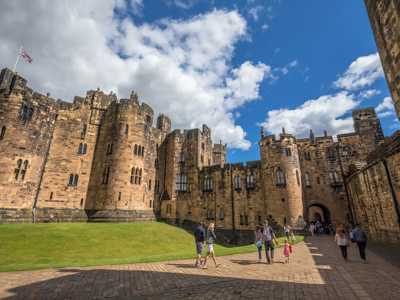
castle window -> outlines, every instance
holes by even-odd
[[[284,148],[284,151],[285,155],[289,157],[290,155],[291,157],[291,149],[289,148]]]
[[[49,198],[49,200],[52,200],[53,198],[53,192],[51,192]]]
[[[209,220],[213,220],[214,218],[214,212],[211,210],[207,210],[207,219]]]
[[[125,129],[125,134],[128,135],[129,131],[129,126],[130,125],[126,124]]]
[[[107,145],[107,149],[106,154],[108,155],[112,154],[113,150],[113,144],[111,143]]]
[[[87,144],[81,143],[80,142],[78,149],[78,154],[86,154],[87,152]]]
[[[281,186],[287,185],[286,184],[286,182],[285,175],[282,169],[279,167],[276,171],[276,185]]]
[[[28,164],[28,160],[25,160],[22,166],[21,173],[20,171],[21,179],[22,180],[24,180],[27,170],[29,162]]]
[[[19,175],[21,170],[22,164],[22,159],[20,159],[17,161],[17,165],[14,172],[15,176],[15,180],[18,180]]]
[[[138,184],[139,174],[139,168],[136,168],[135,170],[135,174],[134,183],[137,184]]]
[[[249,225],[249,220],[248,215],[245,215],[244,218],[244,223],[245,225]]]
[[[146,118],[144,119],[146,119],[146,123],[151,124],[152,122],[151,116],[147,115],[146,114]]]
[[[136,168],[131,168],[131,170],[130,183],[133,184],[134,183],[135,169]]]
[[[335,161],[336,159],[336,153],[334,148],[332,147],[331,147],[327,149],[327,154],[326,152],[327,158],[330,161]]]
[[[311,186],[310,177],[309,173],[307,171],[304,176],[305,180],[305,183],[306,187],[310,187]]]
[[[85,124],[84,123],[81,127],[81,133],[80,131],[81,139],[85,139],[86,134],[87,130],[87,125]]]
[[[121,201],[122,196],[122,192],[119,192],[118,195],[118,201]]]
[[[158,168],[158,159],[156,158],[154,162],[154,166],[157,170]]]
[[[320,184],[320,177],[318,175],[317,180],[317,184]]]
[[[260,215],[258,215],[258,224],[261,224],[262,222],[262,216]]]
[[[334,172],[330,172],[329,175],[330,180],[332,184],[335,184],[339,182],[339,178],[337,173],[335,170]]]
[[[146,148],[142,147],[141,152],[141,156],[144,156],[144,149]]]
[[[297,185],[300,186],[300,178],[298,170],[296,170],[296,175]]]
[[[177,174],[176,185],[176,190],[182,192],[186,192],[187,190],[187,175],[185,174]]]
[[[204,163],[204,158],[202,154],[201,157],[201,163]]]
[[[169,214],[173,211],[172,210],[171,204],[167,204],[166,209],[166,213]]]
[[[102,178],[102,184],[108,184],[109,179],[110,167],[106,167],[103,171]]]
[[[78,185],[79,177],[77,174],[70,174],[68,184],[68,186],[76,186]]]
[[[304,152],[304,159],[307,160],[311,160],[311,156],[310,152]]]
[[[151,190],[152,186],[152,182],[153,181],[149,180],[148,187],[149,190]]]
[[[153,201],[151,199],[149,202],[149,207],[152,208],[153,206]]]
[[[134,155],[138,155],[138,146],[136,143],[134,146]]]
[[[87,143],[83,144],[83,154],[86,154],[87,152],[87,144],[85,144]]]
[[[140,185],[141,184],[142,174],[142,169],[139,170],[139,175],[138,184]]]
[[[80,205],[82,208],[84,200],[82,197],[80,201]]]
[[[240,190],[241,188],[241,181],[240,176],[236,175],[234,178],[234,186],[235,190]]]
[[[4,125],[1,129],[0,134],[0,140],[3,140],[5,135],[6,129],[6,128]]]
[[[221,209],[219,211],[219,218],[221,221],[224,220],[224,211],[225,210]]]
[[[22,104],[20,112],[20,119],[24,125],[29,122],[32,118],[34,111],[33,107],[29,105],[25,104]]]
[[[212,179],[210,175],[205,175],[205,176],[203,180],[203,191],[205,192],[209,192],[213,190],[213,184]]]
[[[244,216],[242,215],[240,215],[240,225],[244,225]]]
[[[255,187],[254,176],[252,174],[248,174],[246,178],[246,187],[247,189],[251,189]]]

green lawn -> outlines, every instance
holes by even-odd
[[[0,272],[10,271],[79,266],[85,266],[162,261],[193,258],[195,249],[192,235],[184,230],[173,226],[158,222],[138,222],[136,223],[69,223],[33,224],[20,224],[0,225]],[[217,256],[241,253],[253,252],[257,249],[253,245],[234,247],[225,247],[218,244],[215,248]],[[303,240],[299,236],[296,241]]]

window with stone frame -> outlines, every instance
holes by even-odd
[[[176,190],[179,192],[187,192],[188,188],[188,184],[187,175],[182,173],[176,175]]]
[[[213,183],[212,179],[210,175],[205,175],[203,179],[203,191],[206,192],[211,192],[213,189]]]
[[[292,155],[291,149],[289,148],[284,148],[284,154],[288,157]]]
[[[16,168],[15,169],[14,174],[15,180],[18,180],[20,172],[22,167],[22,163],[23,161],[22,159],[18,159]]]
[[[81,139],[85,139],[87,131],[87,126],[86,124],[82,124],[81,126],[81,130],[80,135]]]
[[[138,145],[136,144],[134,145],[134,149],[133,153],[134,155],[138,155]]]
[[[224,217],[224,211],[225,210],[221,209],[219,211],[219,218],[221,221],[224,220],[225,215]]]
[[[3,126],[0,131],[0,140],[3,140],[5,136],[6,130],[6,126]]]
[[[78,184],[79,179],[79,175],[77,174],[71,174],[69,175],[68,186],[77,186]]]
[[[249,225],[249,218],[247,214],[245,214],[244,217],[244,225],[247,225],[245,226]]]
[[[310,162],[311,158],[311,153],[309,151],[305,151],[304,154],[304,158],[305,160],[309,160]]]
[[[310,176],[308,172],[305,172],[304,177],[305,181],[305,185],[306,187],[310,187],[311,185]]]
[[[25,179],[26,171],[27,173],[28,164],[29,164],[28,160],[25,160],[23,163],[22,168],[20,174],[21,180],[24,180]]]
[[[114,144],[111,143],[107,144],[107,148],[106,155],[111,155],[113,151],[113,145]]]
[[[327,148],[326,152],[326,156],[328,161],[335,161],[336,159],[336,149],[334,147],[330,147],[328,148]]]
[[[87,144],[85,143],[80,143],[78,149],[78,154],[82,155],[87,153]]]
[[[235,175],[234,178],[234,189],[236,190],[240,190],[241,188],[241,179],[239,175]]]
[[[127,123],[125,126],[125,135],[128,135],[129,131],[129,126]]]
[[[246,187],[247,189],[251,189],[255,188],[255,183],[253,174],[248,174],[246,177]]]
[[[109,180],[110,168],[109,166],[107,167],[105,167],[103,171],[102,178],[102,184],[106,184],[104,185],[108,184]]]
[[[329,172],[330,183],[331,182],[333,184],[340,183],[340,180],[336,171],[333,171]]]
[[[279,186],[285,186],[286,184],[285,174],[283,170],[279,167],[278,167],[275,173],[276,185]]]
[[[244,225],[244,216],[242,215],[240,215],[240,225]]]
[[[30,104],[24,103],[23,103],[20,110],[20,115],[19,115],[21,122],[22,120],[23,125],[27,124],[32,118],[34,113],[34,109]]]

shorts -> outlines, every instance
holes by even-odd
[[[196,242],[196,251],[197,255],[201,255],[203,250],[203,243],[201,242]]]
[[[213,244],[208,244],[208,253],[213,253],[214,251]]]

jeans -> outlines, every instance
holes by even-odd
[[[272,240],[266,241],[265,242],[265,250],[266,256],[268,263],[270,263],[272,259],[273,261],[274,255],[274,246]]]
[[[339,246],[343,257],[345,259],[347,259],[347,246]]]
[[[365,253],[366,245],[368,243],[364,242],[357,242],[357,244],[359,251],[360,256],[362,260],[366,260],[366,251]]]

